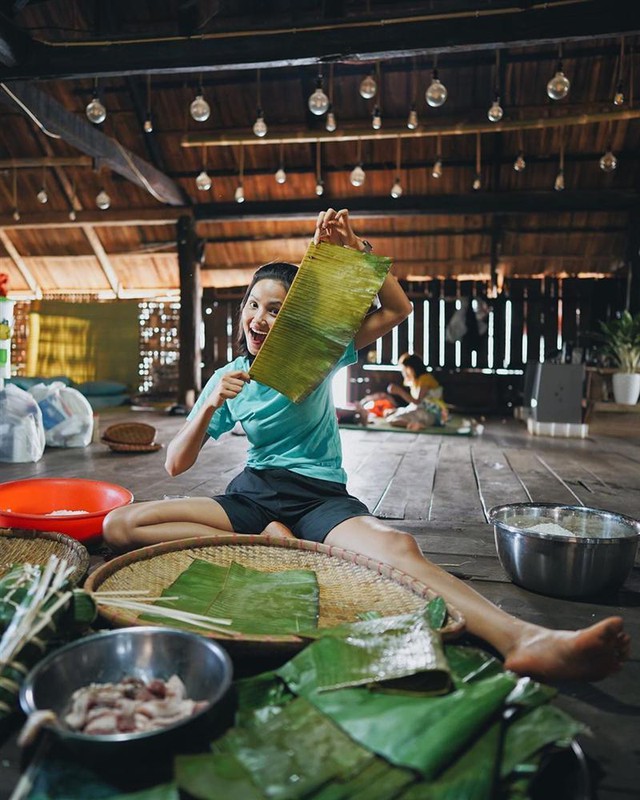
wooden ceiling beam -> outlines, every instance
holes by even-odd
[[[20,158],[0,159],[0,170],[7,169],[34,169],[64,167],[92,167],[92,159],[86,156],[78,157],[60,157],[44,156],[42,157],[30,157]]]
[[[15,81],[9,86],[0,81],[0,100],[13,107],[17,107],[45,133],[52,138],[62,139],[105,166],[148,191],[156,200],[172,205],[187,205],[188,201],[181,188],[165,175],[154,167],[123,147],[117,140],[107,136],[90,123],[67,110],[50,96],[41,92],[28,82]]]
[[[404,196],[394,199],[389,196],[377,197],[355,197],[347,199],[351,217],[379,217],[436,214],[444,215],[505,213],[509,214],[532,213],[550,213],[576,211],[627,211],[640,206],[640,194],[634,192],[616,191],[577,191],[569,190],[558,192],[552,190],[496,193],[480,192],[458,195]],[[234,202],[200,204],[193,209],[196,220],[203,222],[237,222],[294,219],[313,219],[330,204],[331,198],[304,198],[288,201],[255,202],[247,201],[240,206]]]
[[[9,256],[24,279],[28,286],[31,294],[37,299],[42,298],[42,290],[24,260],[24,259],[17,249],[4,229],[0,225],[0,239]]]
[[[297,27],[270,20],[273,27],[255,30],[220,31],[196,36],[183,35],[58,42],[27,41],[24,33],[0,18],[0,39],[9,51],[0,72],[0,80],[46,80],[154,73],[208,72],[292,66],[344,60],[366,62],[463,51],[550,45],[594,38],[602,39],[640,33],[640,3],[617,3],[610,0],[539,3],[520,3],[509,8],[491,7],[471,8],[460,11],[381,18],[374,17],[347,21],[338,20]]]
[[[271,131],[263,138],[259,138],[243,129],[221,133],[187,133],[181,139],[181,147],[259,146],[289,144],[344,142],[364,140],[415,139],[430,137],[481,134],[495,134],[510,131],[536,130],[639,119],[640,115],[640,108],[628,108],[589,113],[579,113],[550,117],[540,117],[533,119],[506,120],[498,123],[486,122],[454,122],[446,124],[420,124],[415,130],[409,130],[406,126],[397,128],[385,127],[379,130],[374,130],[370,127],[365,128],[339,129],[332,133],[321,131],[282,132],[279,136]]]

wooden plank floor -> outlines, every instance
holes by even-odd
[[[618,595],[599,602],[559,600],[532,593],[513,585],[505,575],[496,556],[491,526],[486,523],[488,509],[497,504],[530,500],[596,506],[640,518],[640,425],[636,436],[622,440],[600,436],[579,440],[529,436],[522,421],[489,419],[483,435],[474,438],[355,430],[341,431],[350,490],[366,503],[371,511],[399,529],[412,532],[429,558],[465,580],[502,608],[528,620],[553,627],[583,627],[609,614],[622,614],[633,638],[632,659],[620,673],[594,685],[567,684],[560,687],[559,705],[589,725],[592,734],[580,740],[589,760],[598,800],[630,800],[638,797],[640,778],[640,561]],[[129,487],[137,500],[159,499],[165,495],[210,495],[222,492],[231,478],[241,469],[246,451],[246,438],[230,434],[206,445],[197,464],[189,472],[172,479],[163,470],[164,452],[137,455],[113,453],[99,443],[80,450],[48,450],[36,464],[0,464],[0,477],[3,481],[34,476],[73,476],[110,480]],[[159,411],[134,411],[119,409],[101,414],[101,427],[126,418],[150,423],[158,429],[157,440],[166,444],[184,421]],[[0,799],[8,796],[16,766],[8,744],[0,753]]]

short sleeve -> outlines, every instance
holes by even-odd
[[[232,362],[224,367],[216,370],[206,384],[193,407],[187,416],[187,420],[191,420],[205,403],[224,374],[233,369],[244,369],[244,364],[239,364]],[[227,401],[220,408],[216,410],[212,416],[206,433],[212,438],[217,439],[222,434],[231,430],[235,424],[235,420],[232,418]]]

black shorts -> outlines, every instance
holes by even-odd
[[[260,534],[270,522],[279,521],[286,525],[300,539],[322,542],[331,530],[345,520],[360,516],[370,516],[370,512],[362,502],[347,493],[345,484],[307,477],[286,469],[276,468],[262,470],[246,467],[227,487],[225,494],[213,497],[223,508],[230,520],[234,532],[246,534]]]

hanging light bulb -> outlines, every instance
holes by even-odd
[[[624,104],[625,100],[622,81],[620,81],[617,86],[616,89],[613,100],[614,105],[619,106]]]
[[[39,203],[44,204],[48,203],[48,194],[45,187],[43,185],[42,187],[39,191],[36,196]]]
[[[438,179],[442,176],[442,172],[443,168],[441,157],[437,155],[436,162],[435,160],[432,170],[432,174],[431,172],[433,178]]]
[[[563,191],[565,188],[564,174],[564,170],[560,169],[556,177],[554,185],[554,189],[557,191]]]
[[[146,117],[143,125],[143,129],[145,133],[149,134],[153,132],[153,124],[152,119],[150,113],[148,113]]]
[[[77,219],[77,215],[75,210],[73,209],[72,208],[69,212],[68,217],[70,221],[74,221]]]
[[[196,184],[197,188],[201,191],[206,191],[210,190],[212,185],[212,181],[205,168],[197,175],[196,180]]]
[[[258,107],[256,120],[254,123],[253,128],[253,132],[257,137],[262,138],[267,134],[268,128],[264,119],[264,115],[262,109]]]
[[[13,220],[17,222],[21,219],[20,211],[16,208],[15,208],[12,215]]]
[[[552,78],[547,82],[547,95],[553,100],[559,100],[564,98],[568,95],[571,85],[569,80],[563,72],[562,60],[559,60],[557,65],[556,72]]]
[[[417,112],[415,105],[412,104],[410,108],[407,120],[407,128],[411,130],[415,130],[418,126],[419,122]]]
[[[195,98],[190,105],[190,113],[193,119],[198,122],[204,122],[209,119],[211,111],[209,103],[204,98],[203,94],[197,94]]]
[[[87,105],[85,110],[87,118],[94,124],[100,124],[106,119],[107,113],[106,109],[99,97],[98,92],[98,83],[96,78],[94,85],[94,89],[92,99]]]
[[[382,125],[382,121],[380,109],[378,106],[375,106],[372,116],[372,128],[375,130],[379,130]]]
[[[319,178],[316,183],[315,190],[316,195],[318,196],[322,196],[324,192],[324,184],[321,178]]]
[[[234,198],[237,203],[243,203],[245,200],[243,185],[239,184],[235,191]]]
[[[350,180],[351,184],[355,187],[361,187],[365,183],[366,177],[364,170],[359,163],[350,173]]]
[[[522,172],[526,167],[526,162],[524,156],[524,152],[520,151],[517,156],[515,160],[513,165],[513,169],[517,172]]]
[[[477,191],[481,189],[482,185],[482,183],[480,174],[476,174],[474,178],[472,186],[473,190]]]
[[[504,113],[503,109],[500,104],[500,97],[496,94],[493,102],[487,113],[489,121],[496,123],[500,121],[503,117]]]
[[[432,72],[432,80],[425,94],[425,98],[428,105],[432,107],[440,107],[447,101],[448,92],[446,88],[438,78],[438,71],[434,68]]]
[[[285,184],[287,176],[284,169],[281,165],[275,173],[275,179],[276,183],[281,184]]]
[[[400,177],[396,175],[395,181],[391,188],[390,193],[391,197],[395,199],[399,198],[403,192],[403,188],[401,184]]]
[[[324,191],[324,183],[322,178],[321,165],[321,142],[317,140],[316,145],[316,177],[315,194],[319,197],[323,195]]]
[[[110,207],[111,203],[111,199],[110,197],[104,188],[101,188],[97,195],[95,199],[97,207],[102,210],[106,210]]]
[[[327,115],[326,121],[325,123],[325,127],[328,132],[333,132],[336,130],[337,126],[336,118],[334,112],[330,110]]]
[[[360,83],[359,92],[362,98],[367,99],[371,99],[376,95],[377,89],[377,84],[372,74],[368,74]]]
[[[315,115],[320,116],[324,114],[328,111],[330,104],[329,98],[323,90],[323,78],[321,73],[319,73],[316,82],[316,89],[310,96],[308,100],[308,106],[310,111]]]
[[[616,157],[613,153],[610,145],[600,159],[599,164],[601,170],[608,173],[613,172],[617,167],[618,162]]]

